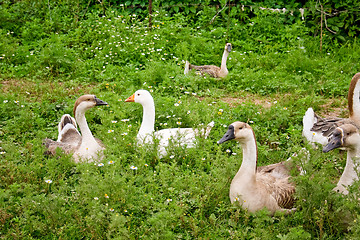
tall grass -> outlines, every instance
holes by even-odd
[[[302,21],[289,26],[272,14],[257,17],[244,24],[232,24],[229,33],[233,48],[228,61],[229,77],[219,80],[193,74],[183,76],[183,67],[185,59],[197,64],[219,64],[225,43],[226,27],[220,24],[201,28],[193,27],[183,15],[172,17],[161,11],[154,17],[155,27],[149,32],[146,21],[110,9],[107,19],[91,12],[70,30],[66,28],[66,19],[56,25],[56,31],[49,31],[38,21],[28,21],[32,27],[26,31],[10,33],[0,29],[1,72],[0,119],[1,152],[0,159],[0,235],[5,239],[27,239],[136,238],[156,239],[160,238],[261,239],[322,239],[357,238],[359,234],[359,192],[356,183],[349,196],[342,196],[332,191],[345,165],[345,153],[335,151],[326,155],[308,145],[301,136],[303,114],[309,106],[323,114],[334,112],[340,116],[347,116],[346,103],[347,90],[351,78],[359,69],[359,45],[355,39],[341,46],[334,46],[325,41],[324,51],[319,51],[319,40],[309,35]],[[305,168],[307,175],[293,177],[297,187],[295,213],[286,216],[280,213],[270,218],[266,210],[251,214],[229,203],[228,195],[230,182],[241,164],[241,150],[234,141],[220,146],[215,143],[225,133],[227,125],[235,121],[247,121],[254,129],[258,143],[259,157],[258,164],[263,165],[284,160],[305,147],[310,153],[309,161],[301,154],[294,160]],[[76,98],[85,93],[95,94],[109,103],[109,107],[93,109],[87,112],[87,120],[94,135],[106,143],[105,159],[96,163],[75,164],[69,155],[45,156],[42,141],[45,137],[56,139],[58,122],[62,114],[71,112]],[[138,89],[151,90],[156,104],[156,128],[181,127],[200,127],[213,120],[215,125],[208,139],[199,139],[197,147],[192,149],[170,148],[168,156],[159,160],[155,149],[136,146],[135,139],[142,117],[141,105],[123,102]]]

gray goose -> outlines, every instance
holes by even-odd
[[[360,138],[359,131],[358,127],[352,124],[345,124],[335,128],[332,134],[329,138],[329,143],[322,148],[325,153],[337,148],[344,148],[347,152],[347,156],[346,165],[344,171],[337,184],[334,190],[343,194],[348,194],[349,192],[347,188],[349,186],[355,181],[359,179],[357,174],[360,170],[360,164],[359,160],[360,154]]]
[[[309,142],[314,143],[319,143],[322,145],[326,145],[328,142],[328,137],[330,136],[334,129],[344,124],[352,124],[358,127],[360,127],[360,89],[360,73],[356,73],[353,77],[350,83],[348,94],[348,102],[349,118],[322,118],[315,114],[312,108],[308,108],[303,118],[303,134]]]
[[[98,159],[100,154],[105,148],[99,139],[94,138],[88,126],[85,116],[85,112],[95,106],[107,105],[107,103],[99,99],[94,95],[83,95],[76,100],[73,111],[75,118],[72,117],[68,114],[63,115],[59,124],[58,125],[58,129],[59,133],[57,141],[54,141],[48,138],[44,139],[44,144],[47,149],[47,154],[55,155],[57,147],[61,149],[67,154],[73,153],[74,162],[78,162],[83,160],[88,161],[92,161]],[[77,123],[80,127],[81,135],[77,129]]]
[[[227,76],[228,74],[228,70],[226,66],[226,63],[228,56],[232,49],[232,47],[231,43],[226,43],[224,50],[220,67],[213,65],[207,65],[199,66],[193,65],[186,61],[184,73],[186,75],[192,69],[194,69],[202,74],[206,73],[215,78],[223,78]]]

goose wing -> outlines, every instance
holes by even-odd
[[[259,172],[261,173],[257,173],[257,181],[261,182],[260,186],[261,185],[265,187],[265,189],[263,189],[269,193],[276,201],[279,207],[283,208],[287,208],[288,209],[293,207],[294,201],[295,186],[290,182],[289,181],[289,175],[288,177],[280,178],[274,177],[270,174],[263,172]]]
[[[46,150],[45,154],[50,155],[55,155],[56,153],[56,149],[58,148],[62,149],[63,152],[67,154],[74,152],[75,149],[73,145],[66,143],[55,141],[54,141],[50,139],[46,138],[45,140],[44,138],[43,144],[47,148],[47,152]]]
[[[214,65],[204,65],[202,66],[190,65],[190,69],[194,69],[201,72],[202,74],[205,73],[209,74],[212,77],[217,78],[218,76],[219,70],[220,72],[220,67],[218,67]]]
[[[261,166],[257,167],[257,173],[266,174],[270,174],[272,177],[281,179],[282,178],[286,178],[290,176],[290,172],[292,167],[290,162],[284,161],[282,162],[273,164],[265,166]]]
[[[58,141],[56,142],[59,142],[73,146],[75,148],[81,145],[82,137],[79,132],[75,127],[74,125],[70,124],[66,124],[59,134]]]
[[[328,143],[328,138],[337,127],[348,123],[352,124],[356,126],[354,122],[348,118],[339,118],[335,117],[331,118],[323,118],[314,113],[313,109],[309,108],[306,112],[303,118],[303,134],[309,142],[316,142],[325,145]]]

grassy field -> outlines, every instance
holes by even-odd
[[[323,50],[319,51],[319,38],[309,35],[304,23],[285,24],[276,14],[264,14],[251,19],[248,23],[232,22],[229,33],[224,23],[200,28],[189,25],[189,19],[181,15],[170,17],[164,12],[158,12],[154,19],[154,27],[150,32],[146,21],[110,10],[106,18],[90,13],[75,26],[65,30],[66,21],[49,24],[33,21],[28,22],[16,32],[0,29],[0,117],[1,154],[0,159],[0,235],[2,239],[201,239],[358,239],[360,234],[359,191],[357,182],[348,196],[342,196],[332,191],[342,173],[346,156],[346,152],[336,151],[325,154],[307,144],[302,137],[302,118],[307,108],[311,107],[322,116],[347,116],[347,92],[351,78],[360,68],[360,46],[356,38],[339,44],[324,36]],[[293,159],[308,172],[303,176],[294,175],[293,180],[296,184],[296,212],[290,215],[276,214],[271,218],[266,210],[251,214],[230,203],[228,196],[231,180],[240,167],[242,152],[235,141],[220,145],[216,144],[233,121],[248,121],[254,129],[258,145],[258,166],[285,160],[305,147],[311,154],[308,162],[302,153]],[[63,113],[71,114],[75,100],[83,94],[94,94],[110,105],[89,110],[86,116],[92,133],[106,144],[105,157],[100,163],[75,164],[69,155],[44,156],[43,138],[57,139],[57,125]],[[198,147],[191,149],[171,147],[167,156],[159,160],[156,150],[136,146],[136,135],[141,123],[142,105],[123,102],[138,89],[146,89],[152,92],[156,107],[156,128],[181,127],[198,127],[215,120],[215,125],[208,139],[198,139]],[[185,59],[197,65],[220,63],[226,35],[233,46],[228,61],[229,76],[220,80],[194,74],[182,75]]]

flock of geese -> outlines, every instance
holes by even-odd
[[[230,140],[234,140],[240,143],[243,153],[242,162],[240,168],[231,182],[229,195],[231,203],[237,203],[251,213],[266,207],[272,215],[276,210],[288,213],[295,211],[294,202],[295,185],[291,180],[290,172],[292,165],[289,160],[265,166],[257,167],[258,150],[254,132],[249,124],[242,122],[235,122],[230,124],[226,133],[217,143],[221,144]],[[357,173],[360,169],[357,159],[360,155],[360,136],[359,132],[360,122],[360,73],[356,73],[349,86],[348,101],[349,118],[322,118],[315,114],[312,108],[308,109],[303,118],[303,135],[312,144],[317,143],[321,144],[325,153],[337,148],[341,148],[347,150],[347,159],[344,171],[337,185],[334,190],[344,194],[349,194],[348,187],[359,178]],[[103,152],[105,148],[101,141],[93,136],[88,126],[85,116],[86,111],[96,106],[109,105],[104,101],[93,95],[83,95],[76,100],[73,111],[74,117],[67,114],[63,115],[58,126],[58,139],[54,141],[50,139],[44,139],[44,144],[47,149],[46,153],[55,155],[58,147],[66,153],[72,155],[75,162],[100,160],[104,157]],[[155,106],[153,98],[148,90],[139,90],[125,100],[125,102],[133,102],[141,104],[143,108],[142,122],[137,135],[137,143],[140,145],[153,144],[155,139],[157,140],[159,158],[167,155],[167,149],[171,142],[178,146],[191,148],[196,146],[196,137],[202,137],[207,138],[215,122],[210,122],[204,129],[182,128],[172,128],[155,131]],[[212,65],[199,66],[191,65],[187,60],[184,73],[188,73],[190,69],[194,69],[202,74],[206,73],[213,77],[220,78],[225,77],[228,73],[226,62],[232,47],[230,43],[226,43],[220,68]],[[80,132],[76,129],[78,124]]]

